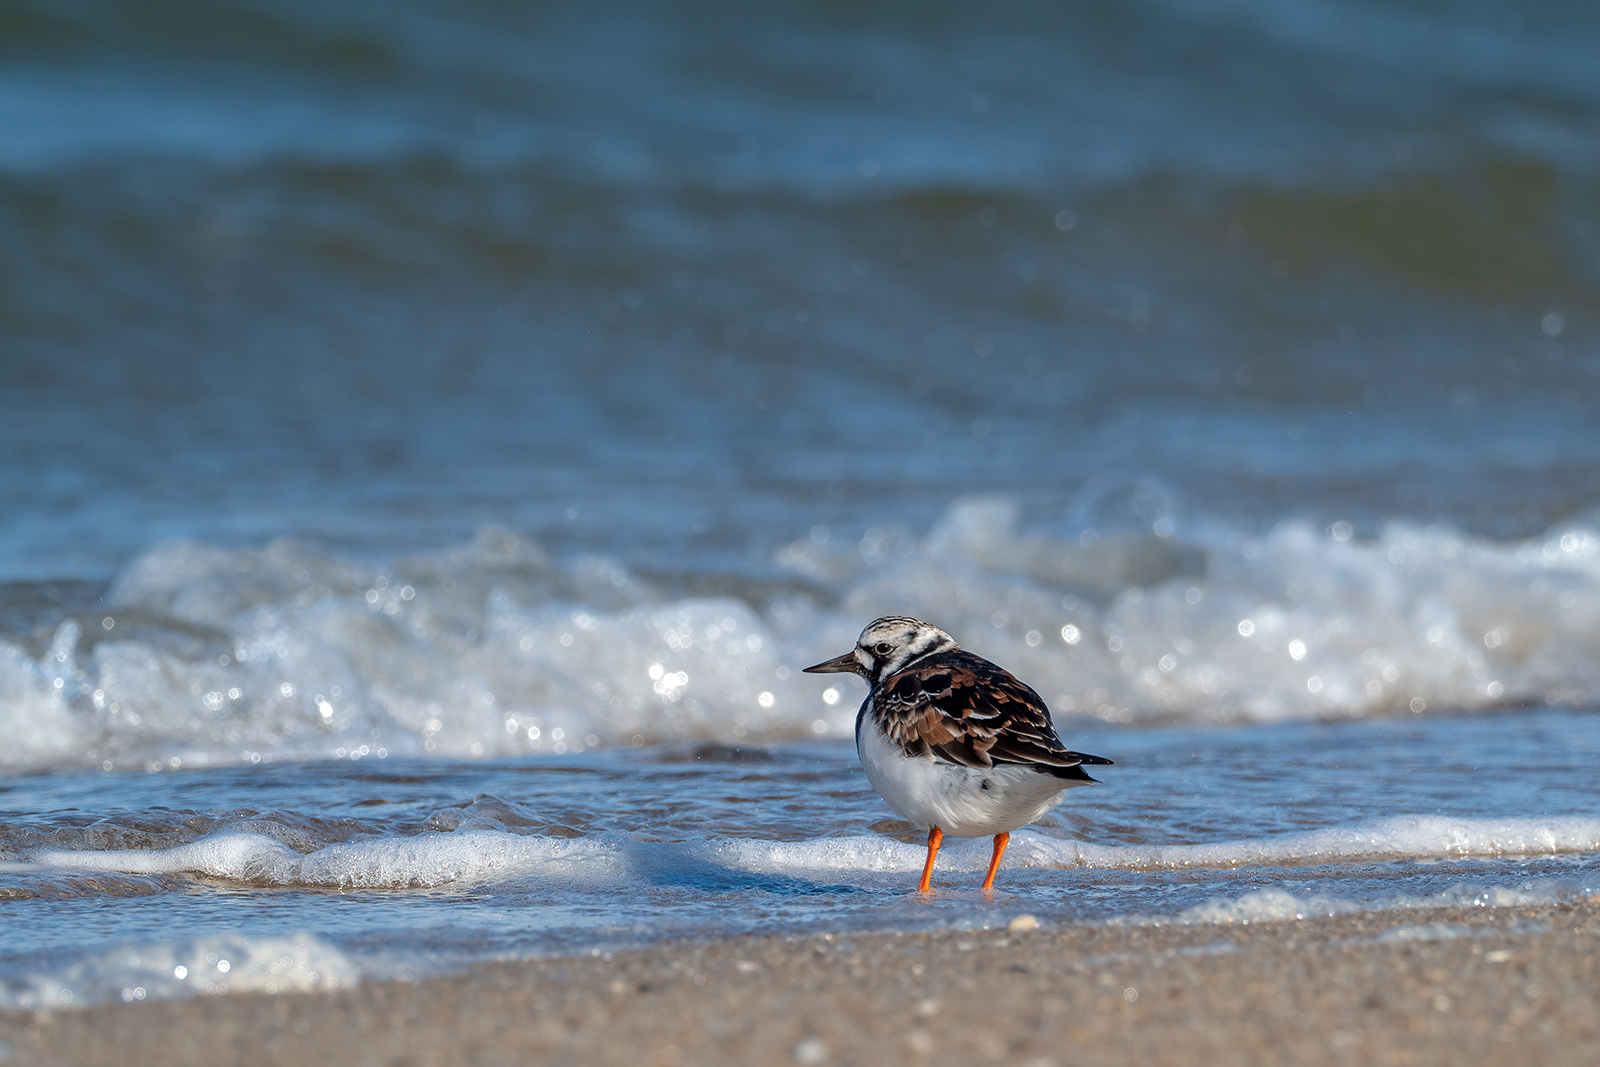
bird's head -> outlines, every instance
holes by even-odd
[[[845,654],[803,669],[810,673],[857,673],[873,685],[931,654],[957,649],[958,645],[946,632],[932,625],[913,618],[897,616],[876,619],[863,630],[854,648]]]

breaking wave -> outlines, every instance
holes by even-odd
[[[157,546],[121,573],[96,609],[69,614],[37,643],[0,643],[0,764],[79,763],[160,767],[291,758],[481,757],[699,739],[770,742],[850,734],[859,683],[800,675],[800,667],[847,649],[866,620],[892,611],[928,618],[1031,683],[1061,717],[1090,716],[1113,722],[1225,722],[1372,716],[1600,700],[1600,532],[1586,520],[1511,544],[1473,537],[1450,527],[1393,524],[1362,538],[1345,522],[1321,529],[1296,521],[1255,533],[1217,524],[1188,528],[1164,516],[1143,527],[1026,532],[1007,499],[958,500],[925,537],[879,528],[844,544],[820,530],[778,552],[779,581],[727,581],[722,596],[672,596],[614,561],[591,557],[558,562],[520,535],[491,528],[469,545],[379,564],[343,558],[288,540],[236,551],[187,542]]]

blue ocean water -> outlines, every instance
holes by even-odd
[[[1140,2],[1104,9],[1030,3],[513,5],[172,3],[150,8],[24,0],[0,7],[0,987],[8,1005],[315,986],[506,957],[738,932],[992,924],[1024,909],[1049,921],[1227,921],[1445,900],[1499,903],[1595,892],[1600,832],[1589,767],[1600,738],[1600,161],[1596,10],[1584,3]],[[1016,844],[994,905],[972,891],[982,844],[954,844],[934,902],[906,896],[920,850],[859,776],[849,738],[860,686],[799,674],[884,612],[923,615],[1036,686],[1073,744],[1118,763]]]

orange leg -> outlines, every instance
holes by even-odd
[[[927,849],[928,847],[927,858],[918,888],[918,892],[925,894],[930,893],[930,882],[935,860],[942,841],[942,830],[937,826],[932,826],[929,831]]]
[[[995,875],[1009,841],[1009,833],[999,833],[994,838],[992,859],[982,889],[986,894],[991,892]]]

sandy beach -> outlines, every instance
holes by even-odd
[[[109,1065],[128,1063],[410,1065],[565,1062],[627,1065],[720,1064],[1300,1064],[1593,1064],[1600,1061],[1600,901],[1540,907],[1391,912],[1245,925],[1050,927],[928,934],[740,938],[623,953],[498,965],[413,983],[375,982],[333,995],[242,995],[0,1015],[0,1064]]]

